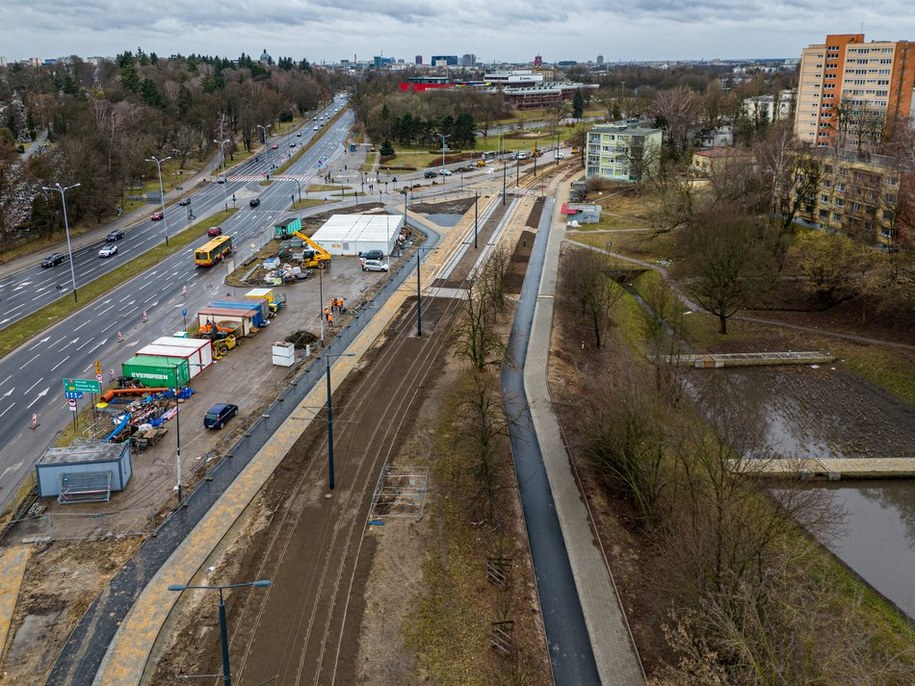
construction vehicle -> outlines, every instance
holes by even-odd
[[[276,239],[282,240],[294,237],[301,239],[305,244],[309,246],[311,250],[305,250],[301,266],[305,268],[313,268],[322,269],[328,267],[332,258],[331,253],[314,241],[302,231],[301,218],[294,218],[283,224],[274,225],[274,234]]]

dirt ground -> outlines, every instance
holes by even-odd
[[[461,367],[449,353],[448,312],[454,313],[455,301],[434,298],[422,308],[432,336],[444,336],[429,379],[414,386],[415,363],[424,349],[404,327],[412,316],[409,302],[354,375],[334,394],[335,439],[340,455],[357,455],[346,478],[341,477],[333,498],[343,510],[338,516],[330,513],[315,484],[323,474],[325,435],[321,424],[311,426],[258,497],[236,542],[211,562],[218,572],[243,578],[268,577],[275,581],[268,598],[228,599],[237,684],[253,684],[275,672],[283,683],[304,671],[323,683],[405,684],[417,681],[415,655],[404,639],[425,593],[436,592],[424,568],[429,559],[444,550],[453,574],[460,566],[456,551],[447,552],[455,528],[444,515],[450,504],[448,483],[436,479],[441,426],[450,427],[448,398],[461,379]],[[218,667],[218,636],[212,621],[199,619],[208,611],[194,600],[167,631],[172,639],[162,648],[152,684],[178,673],[211,672]],[[527,555],[519,504],[510,498],[507,517],[517,545],[513,607],[525,607],[514,635],[518,651],[541,666],[529,670],[541,684],[548,670],[534,582]],[[380,468],[430,474],[423,509],[372,504]],[[473,574],[480,579],[471,599],[493,594],[483,572],[483,558],[491,551],[484,535],[469,522]],[[504,242],[527,255],[530,250],[521,237],[531,200],[506,227]],[[471,664],[477,684],[494,659],[485,644]],[[294,635],[304,646],[299,666],[290,664],[292,653],[281,647]],[[280,627],[280,635],[268,638],[260,620],[263,615]],[[479,621],[499,618],[498,608],[489,607],[490,617],[475,616],[471,630],[480,631]],[[316,551],[330,575],[314,572]],[[290,575],[307,578],[304,587],[291,581]],[[333,606],[348,608],[341,621]],[[364,529],[363,507],[371,523]],[[440,204],[429,211],[442,212]]]
[[[176,504],[176,430],[174,419],[165,425],[169,433],[155,446],[133,455],[133,475],[125,491],[113,494],[110,502],[61,506],[52,498],[41,502],[47,508],[42,516],[22,522],[8,534],[10,542],[36,536],[49,540],[29,562],[11,626],[0,684],[26,683],[49,668],[74,624],[116,571]],[[239,346],[189,383],[196,393],[181,405],[182,480],[187,490],[200,479],[211,464],[225,454],[244,429],[249,417],[257,417],[294,373],[293,369],[272,365],[270,351],[272,343],[301,328],[319,334],[319,286],[317,278],[284,286],[288,306],[257,336],[241,340]],[[384,274],[362,271],[356,258],[336,258],[323,275],[325,297],[344,297],[351,308],[358,304]],[[220,432],[203,429],[203,415],[214,402],[230,400],[240,406],[240,415]],[[232,295],[237,298],[249,288],[236,289],[224,285],[212,291],[210,300]],[[226,378],[232,379],[231,392],[227,395]],[[55,598],[50,607],[43,598]],[[297,359],[304,360],[304,352],[299,351]]]

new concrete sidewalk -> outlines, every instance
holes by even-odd
[[[601,683],[605,685],[633,686],[644,683],[645,676],[603,550],[595,545],[596,534],[592,528],[590,514],[585,506],[564,445],[558,420],[553,410],[547,379],[555,291],[560,248],[566,230],[560,202],[556,202],[533,322],[524,373],[524,385],[535,430],[565,542]],[[569,185],[565,183],[555,190],[556,195],[568,192]]]

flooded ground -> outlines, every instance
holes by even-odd
[[[759,448],[780,457],[915,457],[915,410],[877,386],[833,367],[822,366],[818,368],[796,367],[739,368],[690,372],[687,377],[688,390],[700,405],[712,411],[727,411],[740,417],[747,431],[758,437],[763,444]]]
[[[787,457],[892,457],[915,456],[915,410],[888,393],[852,374],[828,366],[817,368],[753,368],[689,372],[686,382],[689,393],[707,413],[727,412],[742,422],[747,435],[760,437],[754,452]],[[868,583],[911,617],[915,619],[915,588],[909,571],[915,568],[915,480],[865,481],[808,485],[819,490],[845,515],[836,533],[812,532],[824,545]]]
[[[456,226],[459,221],[464,217],[460,214],[452,214],[438,213],[436,214],[427,214],[425,215],[428,219],[441,226],[450,227]]]

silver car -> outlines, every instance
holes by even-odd
[[[383,262],[379,260],[371,259],[366,259],[362,261],[362,271],[379,271],[387,272],[389,268],[387,263]]]

